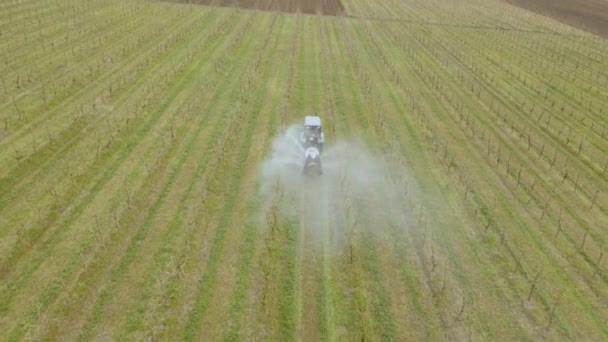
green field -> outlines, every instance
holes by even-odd
[[[343,0],[344,16],[307,15],[143,1],[9,0],[0,2],[0,340],[342,340],[608,340],[608,150],[608,41],[497,0]],[[315,200],[315,188],[286,196],[279,184],[267,204],[260,195],[259,167],[272,151],[272,138],[313,111],[322,117],[327,144],[356,140],[378,159],[398,166],[386,182],[395,189],[391,199],[371,190],[364,201],[334,183],[339,203],[318,203],[310,209],[301,203]],[[303,218],[309,215],[326,218],[320,225]]]

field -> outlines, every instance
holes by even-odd
[[[544,0],[504,0],[508,2],[536,12],[541,14],[550,16],[573,26],[595,33],[604,37],[608,37],[608,2],[601,0],[585,0],[581,1],[571,0],[560,0],[556,1]]]
[[[7,0],[0,3],[0,340],[344,340],[608,340],[608,40],[497,0],[342,0],[338,15],[308,14],[150,1]],[[326,173],[317,180],[287,181],[300,178],[298,174],[268,177],[268,168],[286,129],[316,111],[323,120],[328,157],[343,160],[343,173]],[[286,10],[302,6],[291,5],[251,7]]]
[[[238,7],[259,10],[288,12],[310,14],[333,15],[338,15],[343,14],[343,7],[340,0],[172,0],[175,2],[181,2],[214,6]]]

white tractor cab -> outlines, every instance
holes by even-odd
[[[317,116],[306,116],[304,120],[304,128],[300,135],[300,140],[304,148],[315,147],[319,150],[319,153],[321,153],[323,149],[324,139],[324,135],[322,131],[321,122],[320,118]]]
[[[300,134],[300,141],[305,152],[304,155],[304,164],[303,173],[308,176],[320,176],[322,173],[320,155],[323,149],[324,137],[321,126],[321,119],[317,116],[306,116],[304,122],[304,126],[303,130]]]

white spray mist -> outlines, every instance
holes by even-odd
[[[382,156],[376,156],[359,144],[346,141],[327,142],[321,157],[323,174],[318,177],[303,176],[304,150],[298,138],[302,125],[292,125],[278,135],[273,141],[271,154],[260,166],[260,194],[265,212],[272,206],[280,206],[280,215],[297,223],[299,229],[305,229],[316,241],[322,241],[330,236],[334,246],[339,248],[347,235],[358,229],[366,229],[383,234],[388,234],[389,227],[393,229],[397,226],[400,230],[409,228],[409,210],[406,199],[408,193],[411,189],[404,169],[389,164]]]

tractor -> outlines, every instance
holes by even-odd
[[[319,176],[322,174],[321,161],[320,157],[323,150],[324,139],[324,135],[322,131],[321,122],[320,118],[317,116],[306,116],[304,120],[304,126],[302,132],[300,132],[299,140],[304,150],[304,159],[303,174],[307,176]]]

